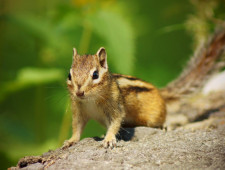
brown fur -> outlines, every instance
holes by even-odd
[[[127,127],[142,126],[157,127],[161,127],[165,121],[166,113],[165,104],[157,89],[152,85],[134,77],[109,73],[108,69],[106,52],[104,48],[100,48],[96,55],[84,55],[82,56],[78,55],[75,48],[74,51],[72,67],[70,71],[70,77],[67,81],[68,87],[71,97],[73,112],[73,135],[63,146],[67,146],[79,140],[84,127],[89,119],[94,119],[101,123],[102,125],[107,127],[107,133],[103,143],[105,147],[112,147],[116,145],[116,138],[115,136],[118,132],[121,126]],[[97,79],[93,79],[93,72],[97,72],[99,73],[99,77]],[[76,94],[84,94],[83,96]]]
[[[113,74],[114,79],[118,82],[119,87],[124,100],[124,104],[126,112],[126,115],[124,119],[124,124],[123,122],[122,126],[127,127],[143,126],[154,127],[161,127],[163,124],[165,120],[166,115],[166,111],[165,104],[157,89],[152,85],[146,82],[141,80],[134,77],[128,76],[123,75]]]

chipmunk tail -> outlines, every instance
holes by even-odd
[[[164,88],[161,89],[161,93],[162,97],[167,101],[165,102],[175,101],[180,99],[191,94],[195,93],[202,88],[207,80],[214,74],[219,72],[225,65],[225,29],[223,28],[224,29],[219,29],[214,32],[210,37],[207,43],[202,44],[196,51],[194,55],[190,60],[180,75],[180,76],[170,83]]]

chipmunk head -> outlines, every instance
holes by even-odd
[[[77,50],[73,47],[73,59],[72,66],[69,73],[67,81],[67,84],[72,97],[82,100],[86,98],[90,98],[101,94],[101,92],[107,84],[105,80],[108,79],[108,74],[107,55],[105,49],[106,48],[101,47],[97,52],[95,55],[81,55],[77,54]]]

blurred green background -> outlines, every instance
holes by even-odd
[[[71,136],[71,115],[69,98],[66,86],[66,80],[72,59],[72,48],[76,47],[80,54],[90,53],[94,54],[102,45],[107,49],[110,70],[114,72],[136,76],[152,83],[159,87],[163,87],[178,75],[194,50],[207,36],[213,30],[215,26],[222,23],[225,17],[225,5],[223,0],[169,0],[158,1],[150,0],[54,0],[0,0],[0,140],[0,170],[15,165],[20,158],[27,155],[36,155],[61,146],[64,140]],[[99,136],[105,133],[105,129],[92,120],[86,127],[82,137]]]

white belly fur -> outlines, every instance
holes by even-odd
[[[82,110],[83,110],[85,115],[90,119],[93,119],[97,121],[104,126],[108,127],[106,126],[108,126],[108,121],[106,116],[103,111],[100,107],[96,105],[95,101],[91,100],[87,101],[84,102],[86,103],[82,105]]]

